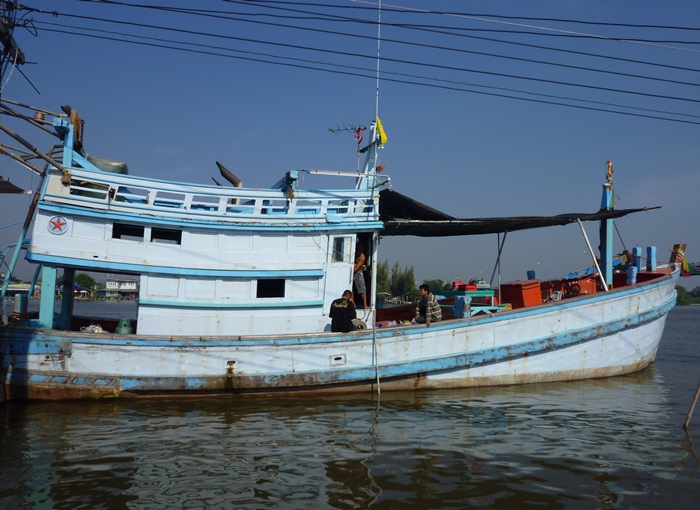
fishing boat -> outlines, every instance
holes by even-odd
[[[394,191],[378,155],[387,138],[378,116],[370,126],[367,146],[358,149],[365,161],[358,171],[290,170],[268,189],[247,188],[221,164],[220,171],[234,186],[174,182],[130,175],[127,164],[91,155],[83,145],[84,120],[70,106],[57,113],[44,110],[25,112],[30,107],[2,99],[4,115],[25,120],[60,141],[45,153],[2,124],[0,129],[27,149],[19,151],[3,145],[3,153],[40,176],[40,183],[13,253],[6,285],[20,253],[37,268],[31,285],[41,290],[38,313],[32,315],[19,297],[0,328],[4,399],[100,398],[439,389],[601,378],[643,370],[654,360],[668,312],[675,305],[680,246],[668,263],[658,263],[655,246],[635,247],[624,262],[614,257],[613,219],[652,208],[614,209],[611,170],[604,182],[600,209],[595,213],[501,218],[455,218]],[[443,297],[443,320],[428,325],[413,323],[415,307],[377,307],[377,268],[380,237],[402,235],[422,237],[499,234],[499,256],[508,232],[588,221],[600,223],[600,257],[587,269],[548,282],[533,278],[505,283],[494,289],[455,288]],[[133,321],[75,316],[73,292],[57,293],[57,278],[62,274],[64,289],[73,286],[76,271],[116,273],[139,279],[137,318]],[[358,310],[358,329],[344,334],[330,331],[330,304],[353,285],[355,251],[361,245],[366,252],[367,307]],[[332,176],[346,184],[329,189],[302,189],[300,174]]]

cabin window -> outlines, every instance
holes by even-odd
[[[351,237],[335,237],[332,241],[332,262],[350,262],[350,257]]]
[[[157,228],[151,228],[151,242],[158,243],[170,244],[174,244],[181,245],[182,233],[180,230]]]
[[[119,223],[115,222],[113,225],[112,234],[112,238],[133,241],[144,242],[144,227],[142,226]]]
[[[257,298],[270,298],[285,297],[285,279],[261,279],[257,281]]]

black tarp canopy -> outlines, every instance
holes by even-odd
[[[9,179],[4,177],[0,176],[0,193],[15,194],[24,194],[25,190],[11,183]]]
[[[613,218],[618,218],[633,213],[661,208],[659,206],[631,209],[603,210],[593,213],[569,213],[552,216],[530,216],[487,218],[456,218],[414,200],[391,189],[385,189],[380,192],[380,218],[384,225],[381,236],[411,235],[425,237],[438,237],[476,235],[510,232],[520,230],[553,226],[560,226],[580,221],[598,221]]]

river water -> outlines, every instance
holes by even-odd
[[[700,509],[700,460],[695,443],[700,444],[700,405],[696,408],[687,433],[682,428],[700,380],[700,307],[678,307],[671,311],[656,363],[641,373],[604,380],[469,390],[330,397],[284,398],[231,397],[210,399],[35,403],[8,403],[0,407],[0,509],[159,509],[163,508],[258,509],[437,509],[484,508],[507,509]]]

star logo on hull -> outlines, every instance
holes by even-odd
[[[65,217],[59,216],[54,216],[49,220],[48,227],[49,232],[56,235],[61,235],[67,232],[68,228],[68,223]]]

